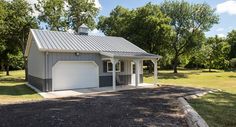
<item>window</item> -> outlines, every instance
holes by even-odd
[[[112,66],[112,65],[111,61],[107,61],[107,72],[112,72],[113,71]],[[116,72],[120,72],[121,68],[121,64],[120,61],[116,63]]]

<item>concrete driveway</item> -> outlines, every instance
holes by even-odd
[[[15,126],[30,127],[83,127],[117,127],[119,126],[124,127],[149,126],[182,127],[187,126],[185,120],[176,105],[176,98],[180,96],[184,96],[199,91],[198,89],[188,88],[169,86],[165,86],[158,88],[150,88],[136,89],[116,92],[104,93],[68,98],[44,100],[45,101],[27,103],[10,105],[0,105],[0,127],[11,127]]]

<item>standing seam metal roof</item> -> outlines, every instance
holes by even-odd
[[[106,36],[100,37],[102,36],[94,36],[78,35],[70,33],[64,32],[52,31],[33,29],[31,29],[32,34],[37,42],[38,48],[42,51],[58,51],[62,50],[67,51],[88,52],[99,52],[103,51],[114,52],[139,52],[146,53],[145,51],[128,41],[123,38],[119,37],[114,37]]]

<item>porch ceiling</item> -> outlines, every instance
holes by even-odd
[[[100,54],[108,57],[115,58],[128,58],[143,59],[157,59],[162,58],[162,56],[148,53],[142,52],[114,52],[102,51],[104,52],[100,52]]]

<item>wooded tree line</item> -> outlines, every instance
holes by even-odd
[[[226,69],[233,66],[235,62],[236,52],[235,43],[236,45],[236,30],[230,32],[226,38],[216,36],[214,37],[205,37],[205,32],[209,31],[211,27],[219,22],[219,16],[215,13],[215,9],[213,9],[207,4],[192,4],[186,1],[165,1],[160,4],[155,4],[149,3],[142,7],[130,10],[126,8],[119,6],[112,10],[109,16],[103,16],[99,17],[98,28],[103,31],[105,35],[116,36],[121,36],[132,42],[150,53],[159,54],[163,57],[160,63],[161,68],[168,69],[173,69],[175,74],[177,71],[177,67],[181,66],[189,68],[208,68],[211,72],[211,68],[222,69]],[[230,66],[230,59],[232,64]]]
[[[84,23],[92,29],[96,28],[102,31],[105,35],[114,36],[120,36],[125,38],[148,52],[164,56],[160,63],[161,68],[173,69],[176,74],[177,72],[177,66],[184,66],[190,68],[213,68],[226,69],[235,66],[236,50],[236,31],[231,31],[225,39],[217,36],[207,38],[204,33],[208,31],[213,25],[218,23],[219,17],[211,7],[207,4],[192,4],[185,1],[165,1],[160,4],[156,4],[148,3],[142,7],[134,9],[129,9],[119,6],[113,9],[109,16],[99,16],[96,24],[96,18],[98,14],[99,10],[91,0],[38,0],[38,3],[34,5],[35,10],[32,7],[26,0],[11,0],[13,1],[0,0],[0,57],[1,69],[8,71],[9,69],[22,69],[27,68],[27,59],[23,57],[28,35],[30,28],[41,28],[41,23],[45,23],[47,28],[46,29],[59,31],[77,30],[80,25]],[[39,14],[37,17],[33,16],[36,10]]]

